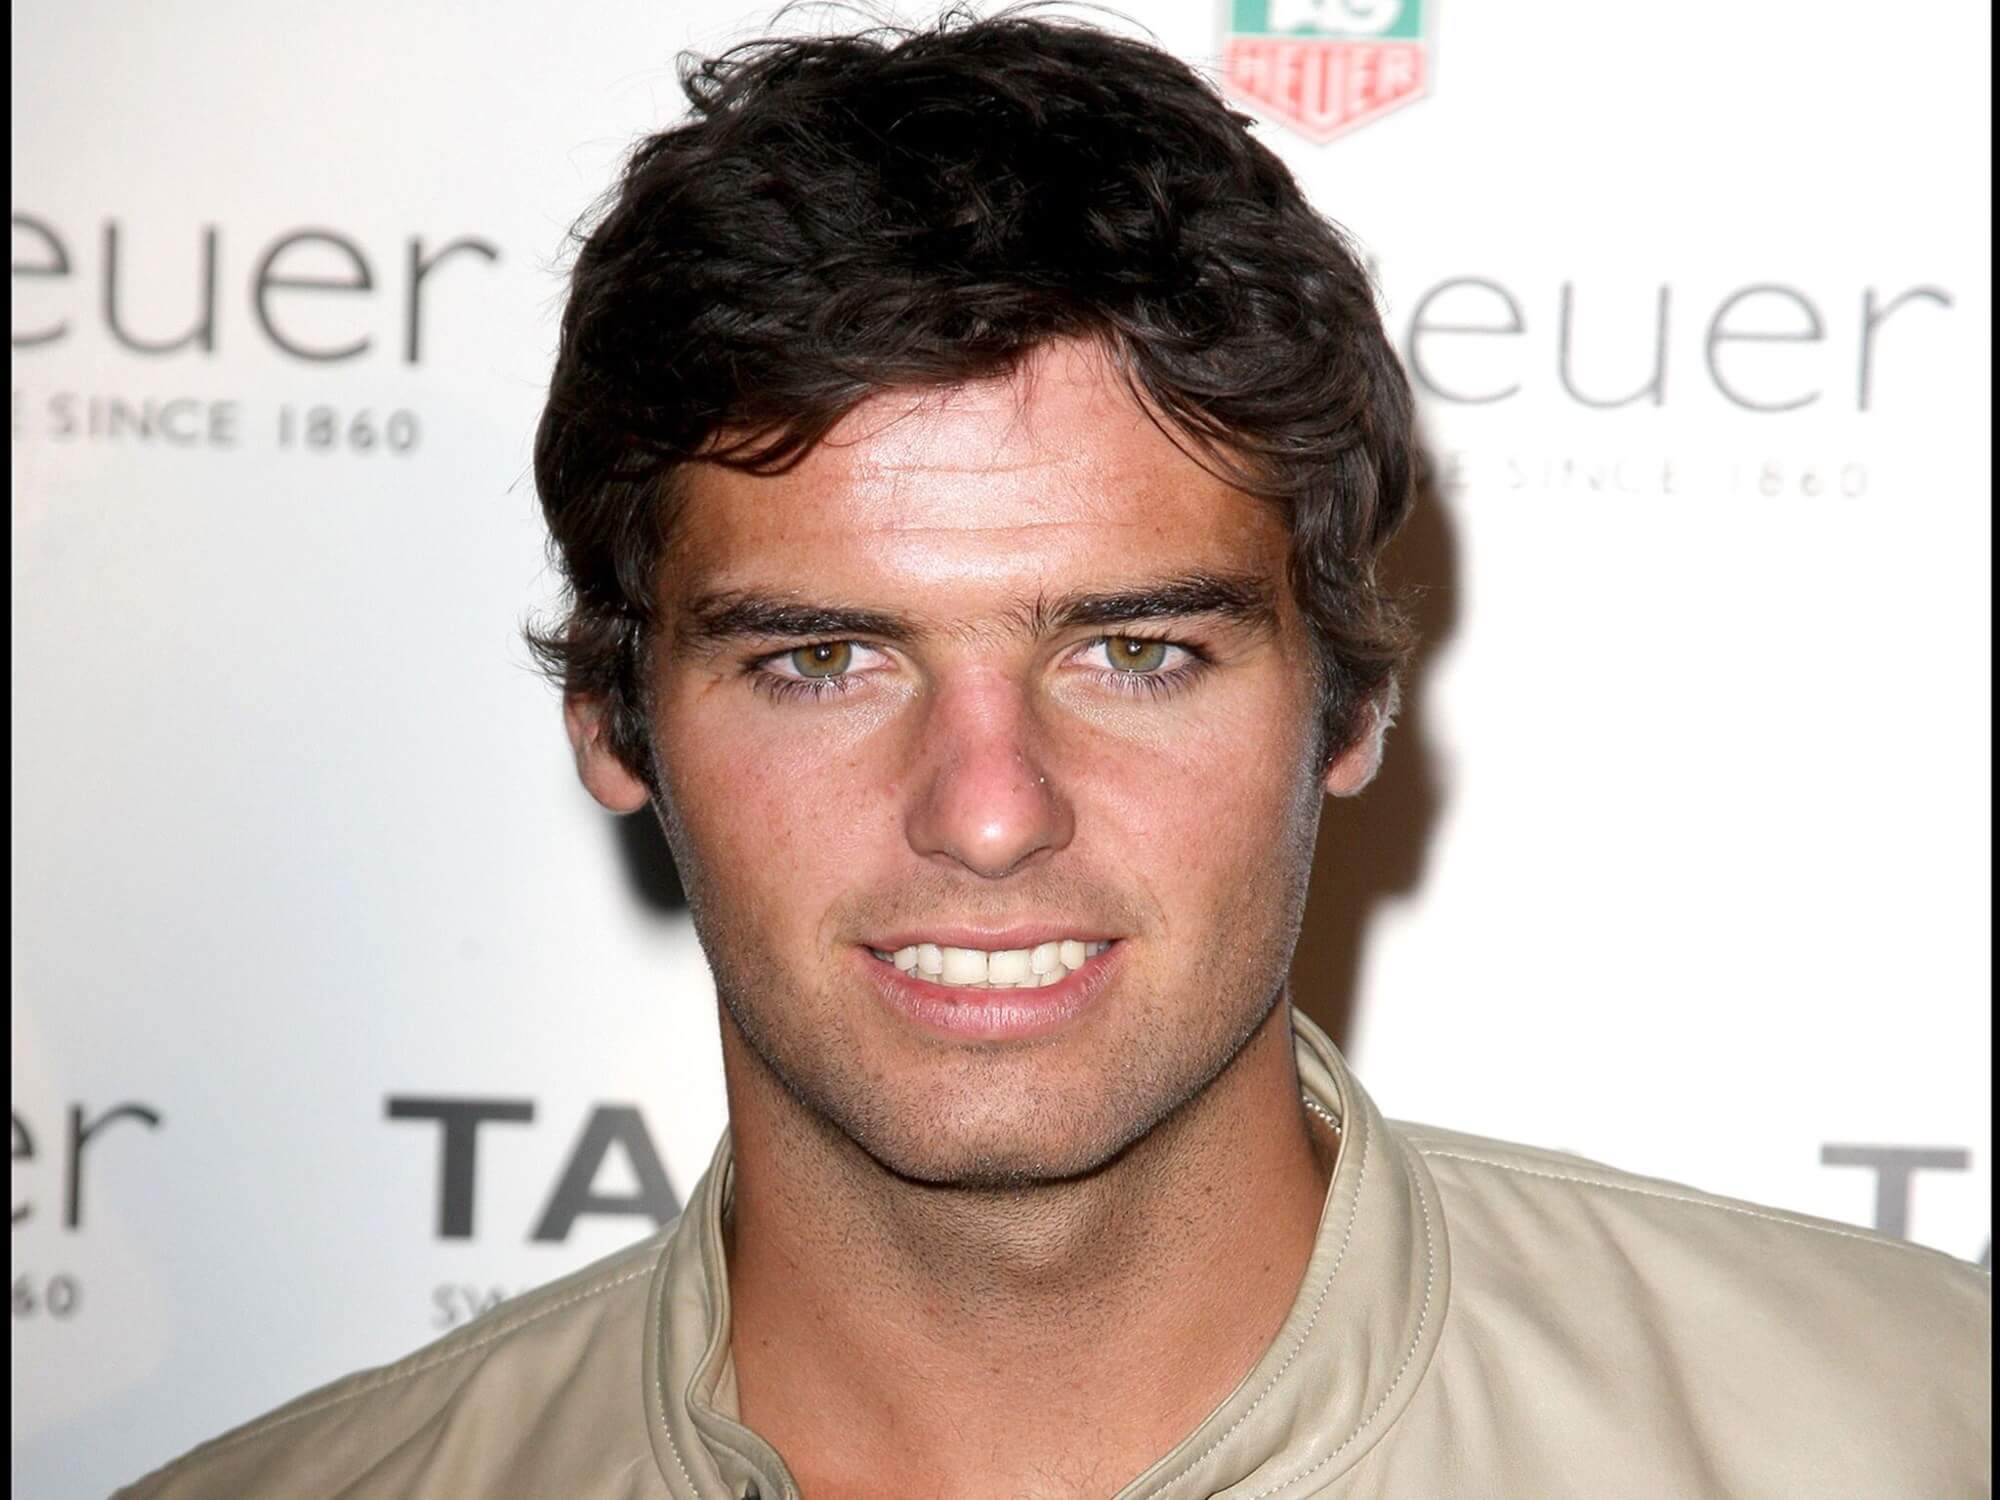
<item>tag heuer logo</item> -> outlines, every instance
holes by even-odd
[[[1422,30],[1422,8],[1435,0],[1226,0],[1228,23],[1224,39],[1224,80],[1229,91],[1321,143],[1422,96],[1428,87],[1428,43]]]

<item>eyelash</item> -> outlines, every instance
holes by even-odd
[[[1115,636],[1098,636],[1084,643],[1081,649],[1091,649],[1115,639],[1164,644],[1183,650],[1189,659],[1176,668],[1155,673],[1137,673],[1112,669],[1089,669],[1100,684],[1131,697],[1161,700],[1187,687],[1212,665],[1212,659],[1202,647],[1187,641],[1160,636],[1126,633]],[[796,650],[840,642],[808,642],[758,657],[746,665],[754,689],[779,702],[819,701],[851,691],[863,674],[852,672],[830,677],[789,677],[767,670],[767,664]]]
[[[787,677],[765,670],[763,664],[773,658],[765,657],[751,664],[752,687],[778,701],[817,700],[849,691],[859,674],[851,673],[836,677],[810,678]]]
[[[846,644],[869,650],[878,650],[862,642],[837,639],[807,641],[753,658],[743,665],[754,689],[779,702],[814,701],[846,693],[859,683],[862,673],[851,671],[832,677],[792,677],[769,670],[767,665],[801,650],[809,650],[816,646]]]
[[[1143,696],[1153,700],[1165,699],[1186,688],[1212,665],[1212,659],[1204,649],[1190,642],[1152,635],[1124,633],[1116,636],[1099,636],[1085,643],[1085,649],[1092,649],[1114,639],[1163,644],[1183,650],[1187,658],[1180,666],[1154,673],[1137,673],[1108,668],[1088,668],[1099,682],[1115,691],[1135,698]]]

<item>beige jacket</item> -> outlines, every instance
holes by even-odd
[[[1341,1145],[1314,1252],[1289,1319],[1255,1368],[1200,1426],[1119,1493],[1127,1497],[1385,1500],[1631,1500],[1635,1497],[1809,1497],[1813,1500],[1963,1499],[1990,1494],[1990,1279],[1975,1267],[1900,1241],[1612,1170],[1574,1157],[1383,1120],[1321,1031],[1297,1018],[1297,1056],[1305,1091],[1343,1123]],[[797,1493],[778,1454],[733,1418],[728,1296],[720,1226],[733,1172],[727,1136],[677,1224],[638,1246],[502,1307],[399,1363],[341,1380],[202,1447],[122,1493],[134,1497],[489,1497],[777,1500]]]

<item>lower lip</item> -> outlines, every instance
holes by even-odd
[[[941,985],[907,974],[863,948],[856,950],[891,1009],[925,1028],[957,1039],[1006,1040],[1034,1037],[1060,1028],[1088,1008],[1108,985],[1124,945],[1115,940],[1107,949],[1086,959],[1084,964],[1053,985],[999,990]]]

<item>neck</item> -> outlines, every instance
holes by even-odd
[[[883,1475],[896,1475],[898,1491],[944,1495],[1109,1495],[1175,1445],[1242,1379],[1275,1336],[1293,1302],[1311,1250],[1332,1164],[1331,1133],[1308,1125],[1293,1060],[1288,1003],[1281,1002],[1213,1084],[1106,1167],[1080,1179],[1003,1192],[916,1185],[885,1172],[843,1138],[783,1117],[801,1110],[724,1023],[736,1165],[729,1238],[732,1338],[742,1420],[779,1449],[809,1500],[882,1492]]]

